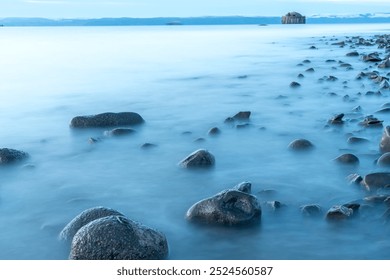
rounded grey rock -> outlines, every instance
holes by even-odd
[[[118,113],[106,112],[107,113],[96,114],[98,115],[80,116],[74,117],[71,121],[70,126],[74,128],[86,128],[107,127],[114,126],[131,125],[135,125],[143,123],[144,119],[137,113],[133,112],[122,112]]]
[[[249,182],[243,181],[245,182],[242,182],[238,184],[234,187],[232,188],[238,190],[242,192],[250,194],[251,192],[251,186],[253,185]]]
[[[261,217],[261,207],[256,197],[252,195],[236,190],[226,190],[220,193],[219,193],[212,197],[200,201],[193,205],[186,213],[186,218],[190,221],[210,224],[229,225],[229,226],[236,225],[252,224],[260,221]]]
[[[288,148],[294,150],[298,151],[309,150],[313,148],[314,148],[314,146],[309,140],[303,139],[297,139],[293,141],[288,145]]]
[[[381,166],[390,166],[390,152],[387,152],[380,156],[381,157],[377,160],[377,164]]]
[[[181,166],[185,168],[197,168],[202,167],[200,168],[206,167],[210,167],[214,165],[215,163],[215,158],[209,151],[202,149],[200,149],[195,151],[182,160],[179,164]]]
[[[372,190],[382,188],[390,187],[390,173],[388,172],[379,172],[377,173],[371,173],[364,176],[362,183],[367,189],[368,190]]]
[[[347,153],[348,154],[343,154],[339,156],[335,159],[335,161],[343,164],[358,164],[359,162],[359,161],[358,157],[353,154]]]
[[[71,240],[80,228],[94,220],[104,217],[111,216],[124,216],[123,214],[113,209],[99,206],[100,207],[94,207],[86,210],[82,212],[78,215],[66,225],[62,231],[60,232],[59,237],[62,240]]]
[[[80,260],[154,260],[165,259],[168,255],[168,244],[166,238],[162,233],[133,221],[123,216],[108,216],[93,221],[84,226],[77,232],[72,241],[69,259]]]
[[[6,148],[2,148],[1,150],[0,148],[0,165],[5,165],[19,162],[24,160],[28,158],[29,157],[28,153],[21,151],[13,149]]]

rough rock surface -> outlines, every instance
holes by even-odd
[[[252,195],[236,190],[226,190],[220,193],[219,193],[212,197],[200,201],[195,204],[187,211],[186,218],[191,221],[210,224],[231,225],[239,225],[250,224],[261,221],[261,207],[256,197]]]
[[[122,112],[118,113],[106,112],[108,113],[103,113],[95,115],[84,116],[80,116],[74,117],[71,121],[70,126],[74,128],[84,128],[105,127],[115,126],[130,125],[135,125],[143,123],[144,119],[137,113],[131,112]]]
[[[336,206],[332,206],[328,211],[326,215],[326,218],[329,220],[340,220],[344,219],[349,218],[353,215],[353,209],[347,207],[342,205],[334,205]]]
[[[3,165],[10,164],[22,161],[28,158],[30,156],[25,152],[13,149],[6,148],[2,148],[1,150],[0,148],[0,165]]]
[[[161,233],[131,220],[123,216],[109,216],[94,220],[81,228],[73,238],[70,252],[69,259],[82,260],[152,260],[165,259],[168,255],[168,244],[165,236]]]
[[[212,167],[215,163],[215,158],[209,151],[202,149],[200,149],[195,151],[182,160],[179,164],[181,166],[187,168]]]

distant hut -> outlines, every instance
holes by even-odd
[[[301,15],[300,13],[294,12],[290,12],[283,16],[282,19],[282,24],[305,24],[306,22],[306,17]]]

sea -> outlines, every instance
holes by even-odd
[[[389,171],[376,165],[383,128],[366,128],[359,126],[359,121],[372,114],[390,126],[390,115],[376,113],[389,99],[390,90],[380,90],[379,85],[368,79],[357,80],[356,76],[362,71],[379,71],[385,76],[390,71],[346,54],[355,50],[362,54],[378,51],[383,58],[385,51],[373,46],[342,47],[333,43],[361,36],[367,38],[390,33],[390,24],[308,24],[302,25],[147,26],[97,27],[0,27],[0,147],[26,151],[30,156],[24,163],[0,167],[0,260],[68,260],[71,244],[59,240],[58,235],[68,222],[84,210],[98,206],[113,208],[130,218],[165,234],[169,245],[169,260],[222,260],[226,259],[249,260],[390,259],[390,226],[384,216],[385,207],[368,204],[353,218],[329,223],[325,213],[333,206],[361,200],[373,193],[348,182],[347,175]],[[249,182],[262,208],[261,223],[256,226],[219,226],[194,224],[185,219],[187,210],[195,203],[230,188],[244,181]],[[108,137],[103,129],[73,130],[69,125],[73,117],[104,112],[138,112],[145,120],[145,124],[133,127],[137,133],[124,137]],[[196,149],[208,149],[215,157],[215,168],[189,171],[177,164]],[[316,146],[312,151],[304,153],[293,152],[288,148],[289,142],[300,138],[309,139]],[[346,152],[357,155],[361,163],[357,166],[342,166],[333,159]],[[238,127],[224,121],[241,111],[251,111],[250,119]],[[300,206],[317,203],[323,211],[316,217],[305,217]],[[343,112],[346,123],[338,126],[329,125],[328,120]],[[352,145],[346,141],[350,135],[367,138],[364,144]],[[217,126],[222,133],[212,136],[207,132]],[[338,81],[330,82],[320,78],[336,76]],[[302,85],[297,88],[289,87],[294,80]],[[141,148],[144,143],[155,144],[148,149]],[[341,61],[352,65],[347,68],[339,66]],[[271,207],[276,200],[281,207]],[[91,144],[90,137],[99,140]]]

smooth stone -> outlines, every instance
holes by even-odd
[[[377,161],[377,165],[382,166],[390,166],[390,152],[385,152],[387,153],[382,154]]]
[[[390,89],[390,84],[387,80],[383,80],[380,85],[380,89]]]
[[[123,216],[108,216],[106,217],[97,219],[84,226],[77,232],[72,241],[69,259],[80,260],[156,260],[165,259],[168,255],[168,243],[165,236],[162,233],[131,220]]]
[[[314,68],[309,68],[304,71],[306,72],[315,72]]]
[[[286,205],[284,204],[279,201],[274,200],[272,201],[266,201],[264,204],[264,206],[268,208],[268,209],[272,211],[276,211]]]
[[[365,55],[362,57],[363,61],[368,62],[379,62],[383,60],[380,58],[378,53],[376,51],[375,53],[371,53],[367,55]]]
[[[357,51],[353,51],[348,53],[347,52],[346,56],[350,56],[351,57],[355,56],[359,56],[359,53]]]
[[[352,209],[342,205],[334,205],[336,206],[332,206],[328,211],[326,215],[326,219],[331,220],[341,220],[346,219],[352,217],[354,211]]]
[[[305,77],[302,73],[298,74],[297,78],[298,77],[299,78],[304,78]]]
[[[390,196],[388,195],[372,195],[374,196],[369,196],[364,198],[364,201],[376,204],[381,204],[385,202]]]
[[[363,126],[370,127],[381,127],[383,122],[384,121],[382,121],[371,115],[369,116],[367,116],[362,122],[358,123]]]
[[[382,134],[381,140],[379,146],[381,154],[382,153],[390,152],[390,126],[386,126]]]
[[[1,150],[0,148],[0,165],[4,165],[11,164],[23,161],[29,157],[29,154],[25,152],[13,149],[6,148],[2,148]]]
[[[215,136],[213,135],[217,135],[221,133],[221,131],[218,127],[214,127],[212,128],[208,131],[208,135]]]
[[[340,114],[338,114],[331,118],[328,122],[328,123],[333,124],[342,124],[344,123],[343,116],[344,118],[344,114],[342,113]]]
[[[246,120],[250,118],[251,112],[249,111],[241,111],[239,112],[232,117],[234,119],[242,120]]]
[[[233,189],[246,193],[250,194],[251,193],[251,189],[252,185],[250,182],[243,181],[245,182],[242,182],[233,187]]]
[[[157,147],[157,145],[152,143],[145,143],[143,144],[142,144],[141,148],[144,149],[148,149],[152,148]]]
[[[314,146],[309,140],[303,139],[297,139],[293,141],[288,145],[288,147],[289,149],[296,150],[296,151],[309,150],[313,148],[314,148]]]
[[[335,160],[336,161],[343,164],[358,164],[359,162],[359,161],[358,157],[353,154],[347,153],[348,154],[343,154],[337,157]]]
[[[362,183],[369,191],[372,190],[381,188],[385,188],[390,186],[390,173],[386,172],[379,172],[377,173],[371,173],[364,176]]]
[[[136,132],[136,130],[128,128],[116,128],[109,131],[105,131],[104,135],[105,134],[107,136],[126,136],[132,134]]]
[[[327,77],[326,80],[329,81],[336,81],[339,79],[336,77],[331,75]]]
[[[294,81],[290,83],[290,87],[295,88],[299,87],[302,85],[299,83]]]
[[[113,209],[99,206],[100,207],[94,207],[86,210],[82,212],[69,222],[59,234],[59,240],[71,240],[80,228],[94,220],[104,217],[111,216],[124,216],[123,214]]]
[[[390,113],[390,108],[385,108],[381,109],[375,112],[377,113],[381,113],[386,114]]]
[[[236,190],[226,190],[211,197],[200,201],[193,205],[186,213],[186,218],[190,221],[211,224],[227,225],[231,226],[236,225],[242,225],[255,223],[260,221],[262,211],[259,203],[256,197],[247,193]]]
[[[215,163],[215,157],[208,151],[204,149],[200,149],[195,151],[189,155],[181,161],[180,161],[179,165],[185,168],[197,168],[202,167],[200,168],[206,167],[210,167],[214,165]]]
[[[347,139],[347,143],[352,144],[357,144],[368,143],[369,141],[368,139],[360,137],[359,137],[352,136]]]
[[[347,176],[347,180],[352,184],[360,184],[363,180],[362,176],[361,176],[358,174],[351,174]]]
[[[308,205],[304,205],[300,207],[300,208],[302,215],[307,216],[317,216],[321,214],[322,213],[322,209],[319,205],[315,204],[310,204]]]
[[[96,114],[98,115],[80,116],[74,117],[71,121],[70,126],[74,128],[86,128],[107,127],[114,126],[131,125],[135,125],[143,123],[144,119],[137,113],[131,112],[122,112],[118,113],[106,112],[107,113]]]

